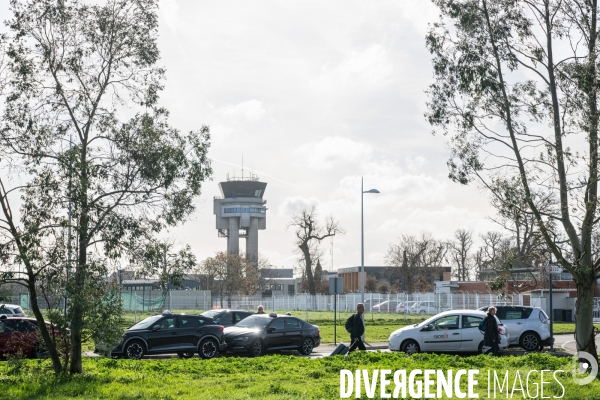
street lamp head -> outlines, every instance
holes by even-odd
[[[371,189],[367,191],[362,192],[365,193],[381,193],[376,189]]]

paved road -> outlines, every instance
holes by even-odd
[[[562,335],[555,335],[555,348],[559,348],[569,352],[575,355],[576,349],[576,343],[573,334],[564,334]],[[596,336],[595,341],[597,350],[600,349],[600,336]]]
[[[566,352],[574,354],[576,350],[576,346],[573,334],[561,334],[559,335],[555,335],[555,350],[558,352]],[[334,344],[324,344],[314,349],[310,356],[312,358],[319,358],[330,355],[335,348]],[[387,343],[382,342],[380,343],[371,343],[367,345],[367,351],[375,351],[390,352],[387,347]],[[527,353],[524,350],[518,347],[511,347],[503,353],[507,355],[523,355]],[[176,354],[167,354],[163,355],[145,356],[148,359],[166,359],[176,357]],[[287,351],[282,354],[300,355],[297,351]],[[98,355],[87,351],[84,355],[93,357]],[[597,348],[600,348],[600,337],[596,337]]]

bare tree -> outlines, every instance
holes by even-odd
[[[393,286],[407,293],[411,293],[415,291],[428,290],[432,289],[433,283],[430,274],[440,273],[442,265],[447,255],[448,247],[446,243],[436,240],[430,233],[424,232],[418,237],[407,235],[403,235],[398,244],[390,244],[385,260],[386,264],[390,267],[386,270]]]
[[[365,280],[365,290],[366,292],[370,292],[372,293],[377,292],[379,283],[375,277],[373,276],[368,276]]]
[[[467,281],[471,280],[474,267],[472,256],[470,252],[473,245],[472,231],[468,231],[464,229],[459,229],[454,232],[455,240],[449,242],[450,258],[453,262],[453,266],[454,266],[452,274],[459,280],[463,281]]]
[[[307,281],[309,293],[313,295],[316,294],[316,287],[314,277],[314,273],[312,264],[316,254],[318,259],[319,246],[322,240],[326,238],[345,233],[345,231],[340,227],[338,222],[331,216],[327,217],[324,225],[318,221],[318,217],[315,204],[308,209],[304,209],[300,214],[292,216],[292,221],[287,228],[294,228],[296,237],[295,245],[296,244],[301,253],[301,262],[304,267],[304,271]]]
[[[246,294],[257,286],[258,277],[256,273],[256,264],[248,260],[242,255],[232,254],[225,252],[218,252],[214,257],[210,257],[203,261],[200,266],[200,272],[206,276],[208,287],[219,295],[220,299],[220,306],[224,308],[224,299],[227,298],[227,306],[231,307],[232,296],[238,294]]]

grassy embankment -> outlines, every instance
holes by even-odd
[[[367,370],[382,369],[398,370],[429,369],[441,370],[478,369],[476,392],[480,398],[487,398],[488,370],[495,371],[502,377],[509,370],[508,387],[512,389],[519,370],[522,386],[526,391],[526,375],[531,370],[558,370],[571,371],[571,358],[560,358],[539,354],[517,357],[460,356],[427,354],[408,356],[402,353],[374,353],[356,352],[346,357],[334,356],[314,360],[292,356],[270,355],[252,359],[236,357],[219,358],[210,360],[190,359],[144,360],[138,361],[103,358],[84,359],[85,374],[55,378],[51,371],[49,360],[16,360],[0,363],[0,399],[68,399],[75,398],[98,399],[273,399],[334,399],[340,397],[340,370]],[[597,399],[600,395],[600,379],[584,386],[574,384],[570,372],[556,374],[565,391],[549,374],[545,380],[552,382],[544,385],[544,397],[555,396],[565,399]],[[540,373],[532,373],[529,389],[532,395],[536,392],[533,383],[540,383]],[[523,398],[523,392],[517,390],[511,398]],[[461,381],[461,389],[466,392],[466,382]],[[380,398],[379,385],[374,398]],[[506,398],[506,390],[497,398]],[[362,398],[366,398],[363,383],[362,388]],[[388,393],[395,387],[392,383]],[[521,389],[518,381],[515,388]]]

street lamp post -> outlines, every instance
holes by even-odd
[[[364,193],[381,193],[376,189],[371,189],[367,191],[364,191],[363,184],[363,179],[361,176],[361,303],[365,304],[364,303],[364,291],[365,287],[364,268],[364,214],[363,201]]]

